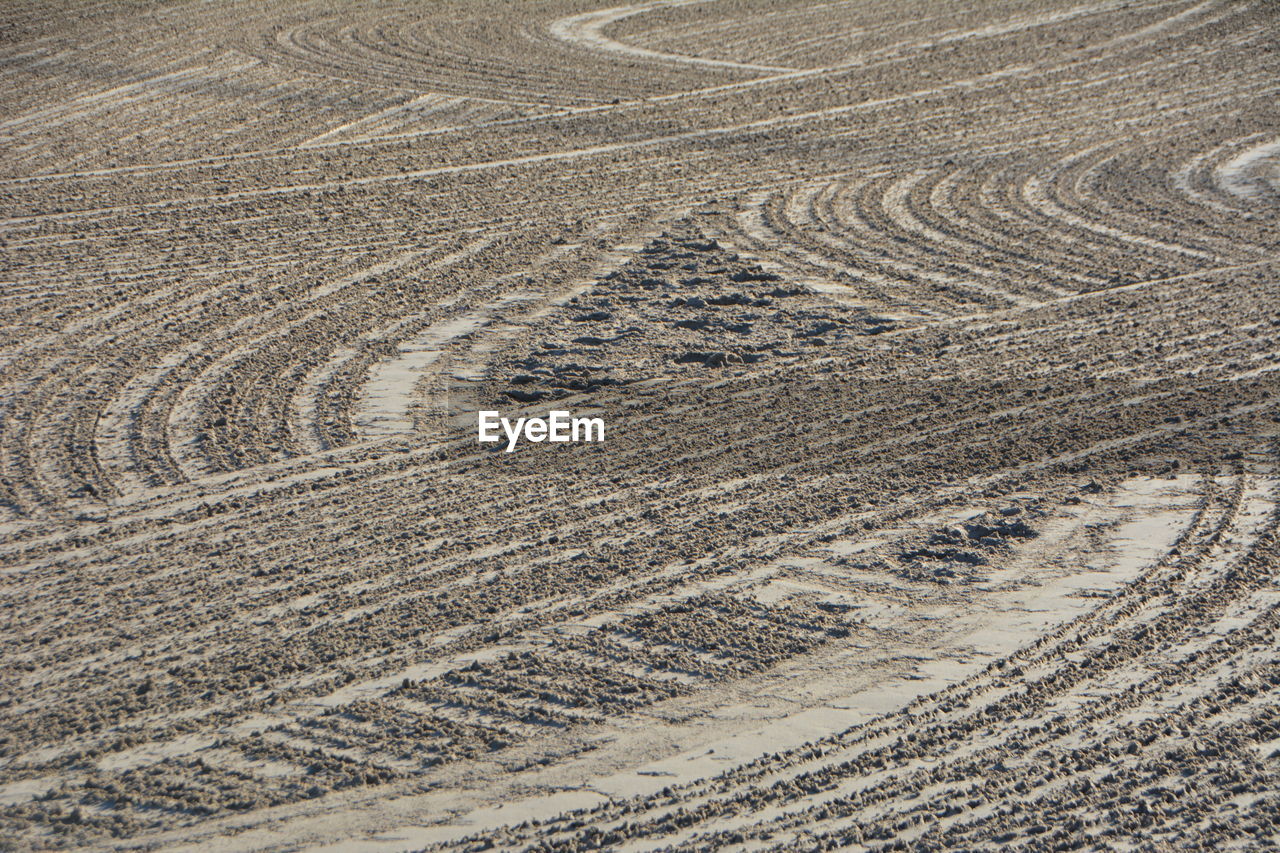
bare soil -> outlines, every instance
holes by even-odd
[[[1280,59],[1280,6],[1264,0],[983,0],[977,3],[767,0],[392,2],[26,2],[6,3],[0,32],[0,849],[413,850],[1224,850],[1280,847]],[[554,407],[606,419],[603,444],[478,445],[474,418],[480,408],[533,416]]]

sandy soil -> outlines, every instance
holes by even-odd
[[[1264,0],[986,0],[980,3],[764,0],[404,2],[26,2],[7,3],[0,32],[0,849],[370,850],[1271,849],[1280,845],[1280,130],[1280,7]],[[474,440],[477,409],[533,416],[554,407],[605,418],[604,444],[525,445],[511,455]]]

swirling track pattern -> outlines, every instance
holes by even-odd
[[[1280,477],[1276,470],[1280,416],[1280,8],[1263,0],[988,0],[978,3],[771,0],[218,3],[85,2],[56,15],[34,0],[10,5],[0,32],[0,648],[0,835],[9,849],[300,849],[334,844],[381,850],[1268,849],[1280,843]],[[537,413],[551,406],[599,412],[609,425],[605,443],[490,452],[472,437],[478,407]]]

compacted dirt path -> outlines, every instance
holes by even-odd
[[[1280,8],[1265,0],[985,0],[979,3],[769,0],[193,3],[7,3],[0,40],[0,849],[406,850],[1269,849],[1280,843],[1280,60]],[[518,418],[563,409],[606,422],[605,442],[503,446],[475,441],[479,409]]]

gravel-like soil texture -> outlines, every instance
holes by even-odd
[[[1280,8],[1270,0],[638,0],[227,0],[14,0],[0,19],[0,850],[826,850],[1268,850],[1280,847]],[[604,442],[479,444],[480,409],[514,418],[564,410],[606,422]]]

